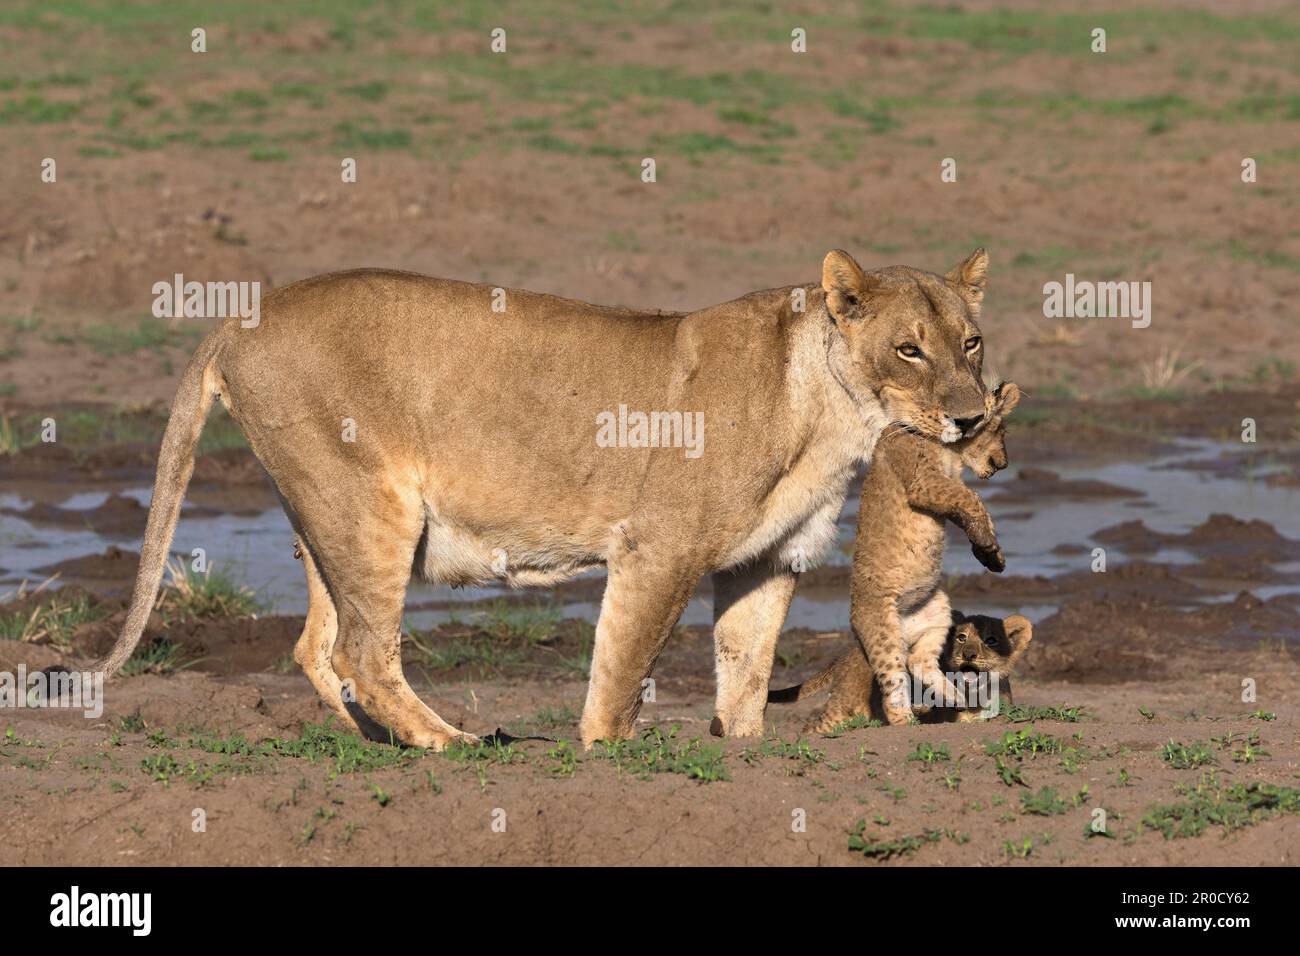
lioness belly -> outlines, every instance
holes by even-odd
[[[553,543],[530,547],[519,535],[506,535],[494,530],[482,531],[454,521],[429,509],[422,538],[417,550],[413,574],[426,581],[456,586],[485,584],[500,581],[512,587],[544,587],[558,583],[584,571],[604,565],[605,556],[591,549],[572,544],[558,547]]]

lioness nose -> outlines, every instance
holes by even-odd
[[[969,435],[980,423],[983,419],[983,413],[975,416],[958,418],[954,417],[953,422],[963,435]]]

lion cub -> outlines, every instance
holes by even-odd
[[[979,496],[960,480],[963,464],[984,479],[1007,465],[1004,419],[1019,403],[1020,391],[1014,383],[1004,383],[988,394],[984,427],[973,435],[947,445],[902,430],[880,438],[863,486],[862,501],[872,504],[859,510],[851,590],[851,624],[884,693],[884,712],[890,724],[905,724],[913,717],[906,692],[907,671],[944,699],[955,699],[958,693],[937,665],[953,616],[946,594],[938,587],[945,541],[945,519],[953,522],[967,534],[977,560],[994,572],[1006,568],[991,519]]]
[[[976,558],[989,569],[1000,573],[1005,567],[992,522],[979,496],[960,481],[963,464],[985,479],[1007,465],[1004,418],[1018,403],[1021,394],[1015,383],[1003,383],[987,397],[984,427],[972,436],[947,445],[901,430],[881,436],[863,484],[862,501],[872,506],[859,508],[851,591],[851,625],[866,656],[860,665],[874,673],[885,695],[883,711],[890,724],[905,724],[913,717],[906,689],[907,671],[944,700],[958,699],[958,692],[939,667],[939,656],[952,625],[952,612],[946,595],[938,586],[945,543],[945,520],[950,520],[968,534]]]
[[[996,674],[998,679],[998,702],[1012,704],[1012,693],[1009,677],[1032,640],[1033,630],[1031,622],[1019,614],[1002,619],[981,615],[966,616],[954,611],[952,626],[947,635],[940,662],[946,672],[961,674],[969,688],[975,688],[982,674]],[[859,716],[872,720],[884,720],[883,700],[871,667],[859,648],[853,648],[818,674],[797,686],[769,692],[769,703],[791,703],[807,697],[830,685],[830,698],[825,708],[810,721],[804,732],[825,733],[841,723]],[[967,722],[979,719],[982,711],[977,707],[955,708],[930,708],[918,716],[922,723]]]

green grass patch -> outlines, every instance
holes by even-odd
[[[194,620],[205,619],[247,617],[264,610],[265,606],[251,589],[237,583],[225,573],[210,566],[206,572],[197,572],[188,564],[173,560],[168,566],[169,580],[163,589],[159,604],[165,620],[180,618]]]
[[[1022,723],[1040,720],[1075,723],[1084,720],[1086,710],[1080,705],[1066,705],[1043,707],[1019,705],[1002,706],[998,715],[1014,723]]]
[[[185,668],[197,662],[183,645],[177,644],[163,635],[141,643],[132,655],[123,665],[120,672],[124,677],[132,677],[150,674],[164,676]]]
[[[65,122],[76,116],[80,109],[80,104],[63,101],[50,101],[39,95],[33,94],[0,105],[0,125],[23,124],[44,124]]]
[[[675,773],[704,783],[730,780],[725,764],[722,746],[704,744],[698,737],[683,741],[677,739],[679,728],[675,725],[666,736],[657,727],[647,731],[639,741],[598,742],[593,746],[592,757],[611,760],[621,774],[626,771],[642,777],[657,773]]]
[[[1194,837],[1211,828],[1221,829],[1224,835],[1278,816],[1300,813],[1300,789],[1258,782],[1247,783],[1239,782],[1223,786],[1212,771],[1204,774],[1196,785],[1181,784],[1176,788],[1181,800],[1153,807],[1142,816],[1141,823],[1145,828],[1158,831],[1167,839]]]
[[[1197,743],[1188,746],[1171,739],[1160,751],[1161,758],[1175,769],[1194,769],[1217,762],[1215,755],[1209,745]]]
[[[0,612],[0,639],[14,640],[26,642],[48,642],[60,647],[67,647],[76,628],[83,624],[100,618],[103,614],[91,601],[88,595],[81,593],[66,595],[55,592],[46,600],[25,610]]]
[[[1048,787],[1042,787],[1037,793],[1023,792],[1021,796],[1022,806],[1022,813],[1033,815],[1049,816],[1064,814],[1070,808],[1065,800],[1059,796],[1055,789]]]
[[[927,845],[939,842],[943,835],[942,831],[928,829],[917,835],[906,835],[890,839],[876,834],[866,833],[866,820],[859,819],[849,833],[848,842],[848,849],[871,859],[885,860],[897,857],[907,856]]]

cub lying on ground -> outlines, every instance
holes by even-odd
[[[1019,614],[1002,619],[981,615],[966,616],[955,612],[940,659],[941,668],[948,673],[961,673],[969,688],[974,688],[982,673],[997,674],[999,703],[1012,704],[1012,693],[1009,677],[1033,638],[1032,622]],[[825,708],[811,720],[805,729],[806,733],[825,733],[841,723],[859,716],[872,720],[884,720],[884,710],[881,692],[874,679],[873,670],[860,649],[855,647],[838,658],[823,671],[799,685],[769,692],[768,703],[792,703],[822,691],[829,683],[831,696]],[[980,707],[930,709],[918,715],[922,723],[967,722],[980,719]]]

